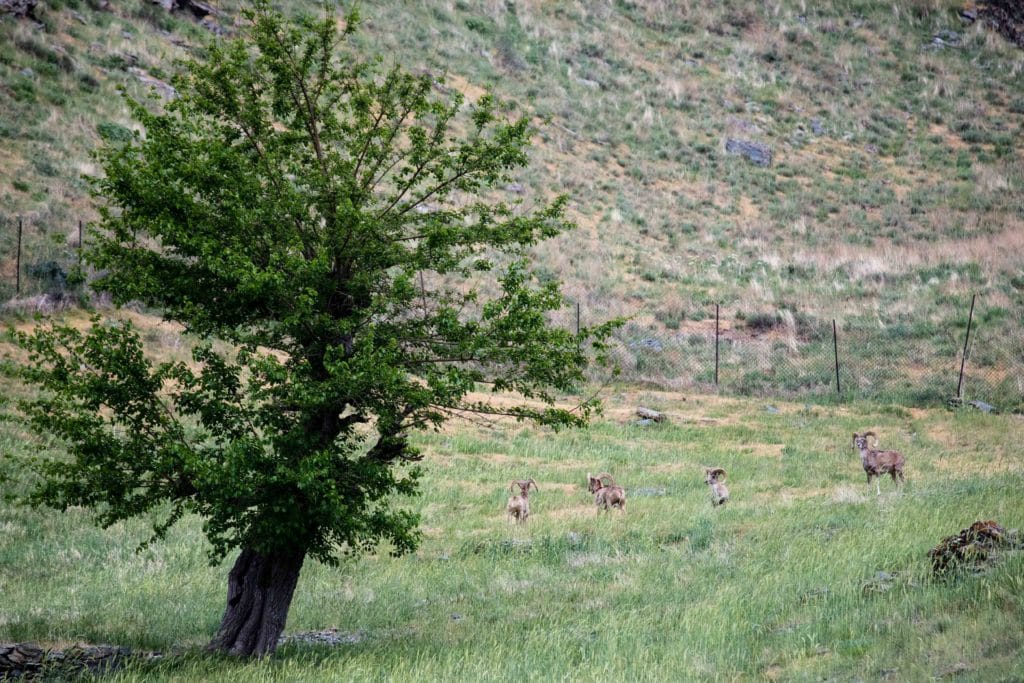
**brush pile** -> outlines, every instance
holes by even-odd
[[[0,13],[7,13],[12,14],[17,17],[25,17],[34,18],[34,10],[38,0],[0,0]]]
[[[120,667],[133,654],[129,648],[106,645],[78,645],[66,648],[45,648],[33,643],[0,643],[0,680],[8,680],[44,678],[50,680],[62,680],[110,672]],[[149,653],[148,658],[152,659],[160,655]]]
[[[970,567],[977,569],[994,561],[1000,550],[1020,547],[1021,543],[1015,531],[1007,531],[996,522],[991,520],[976,522],[958,534],[947,537],[927,553],[931,560],[934,575],[941,576],[956,568]]]

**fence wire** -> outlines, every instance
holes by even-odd
[[[551,315],[553,323],[573,331],[617,316],[628,320],[611,341],[613,359],[620,370],[620,381],[667,390],[829,401],[860,399],[920,406],[945,404],[952,400],[981,401],[1004,411],[1024,412],[1024,315],[978,301],[977,309],[967,313],[971,299],[964,300],[962,319],[942,324],[921,317],[882,324],[876,316],[864,316],[870,323],[846,316],[833,328],[833,320],[783,309],[752,314],[713,305],[691,308],[684,314],[641,305],[631,309],[604,306],[599,312],[574,303]],[[0,216],[0,285],[0,299],[43,310],[76,298],[81,287],[81,223],[60,231],[11,217]],[[593,381],[606,381],[608,377],[595,372]]]
[[[903,321],[896,323],[820,320],[784,310],[745,316],[741,312],[719,308],[717,324],[713,305],[702,320],[673,321],[675,329],[656,322],[657,316],[642,310],[602,313],[600,319],[622,316],[628,319],[612,340],[612,353],[623,381],[669,390],[809,400],[839,401],[857,399],[920,406],[947,404],[959,398],[964,401],[978,400],[1005,411],[1024,411],[1024,333],[1004,315],[987,316],[981,303],[974,313],[964,362],[964,346],[967,329],[967,298],[963,320],[942,325],[927,321]],[[576,330],[577,310],[575,304],[553,315],[554,323]],[[582,308],[578,314],[584,327],[599,320]],[[965,367],[960,381],[961,361]]]

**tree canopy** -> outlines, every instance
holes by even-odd
[[[86,258],[102,275],[92,284],[122,304],[136,300],[157,308],[199,340],[191,362],[154,362],[132,324],[97,318],[87,332],[59,325],[19,336],[32,355],[23,377],[45,390],[22,405],[36,431],[60,437],[70,457],[41,461],[33,502],[58,507],[88,505],[104,525],[155,510],[165,512],[153,529],[157,539],[186,512],[201,515],[215,561],[241,548],[229,581],[228,607],[213,647],[243,655],[273,652],[305,556],[329,563],[387,542],[396,554],[416,547],[418,516],[393,504],[394,495],[415,493],[419,455],[408,436],[462,414],[504,414],[557,428],[584,425],[599,403],[587,398],[571,410],[555,406],[556,394],[578,389],[590,357],[600,358],[613,322],[575,333],[549,324],[550,313],[566,305],[556,283],[537,281],[526,260],[528,247],[570,228],[563,197],[508,201],[501,189],[527,163],[532,126],[527,115],[514,116],[491,94],[469,104],[430,74],[416,74],[361,57],[350,45],[359,16],[287,19],[260,0],[245,13],[250,23],[240,39],[210,45],[203,58],[185,63],[173,82],[179,96],[164,107],[127,99],[142,132],[126,142],[109,142],[96,153],[104,174],[93,181],[102,217],[91,229]],[[472,397],[480,385],[534,399],[503,408]]]

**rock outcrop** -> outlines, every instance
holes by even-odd
[[[20,17],[34,18],[34,11],[37,4],[37,0],[0,0],[0,13],[8,13]]]

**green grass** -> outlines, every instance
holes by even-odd
[[[97,530],[82,509],[60,513],[0,505],[0,640],[107,642],[170,653],[156,664],[131,666],[111,680],[298,681],[329,680],[756,680],[926,680],[959,671],[960,680],[1009,680],[1024,668],[1024,553],[1009,553],[984,573],[941,582],[930,578],[927,549],[977,519],[995,519],[1008,528],[1023,526],[1021,422],[1017,417],[859,405],[810,408],[778,403],[779,412],[766,411],[762,402],[622,390],[608,394],[609,412],[589,430],[554,434],[519,424],[457,425],[417,437],[425,452],[423,496],[398,502],[423,514],[424,542],[412,556],[393,559],[383,552],[331,568],[311,562],[304,568],[285,633],[335,628],[359,641],[332,647],[287,644],[271,661],[245,663],[204,655],[200,650],[216,628],[223,605],[227,566],[208,567],[199,520],[187,519],[161,544],[139,554],[132,550],[146,536],[142,522]],[[881,497],[868,490],[849,435],[867,427],[881,433],[884,446],[905,452],[909,482],[901,493],[886,480]],[[628,513],[597,514],[584,485],[587,472],[611,471],[629,494]],[[513,526],[504,516],[508,480],[528,476],[539,482],[528,524]],[[700,466],[725,466],[733,500],[724,508],[712,509]],[[3,422],[0,453],[25,453],[37,449],[11,422]],[[643,428],[627,424],[638,403],[668,412],[670,424]]]

